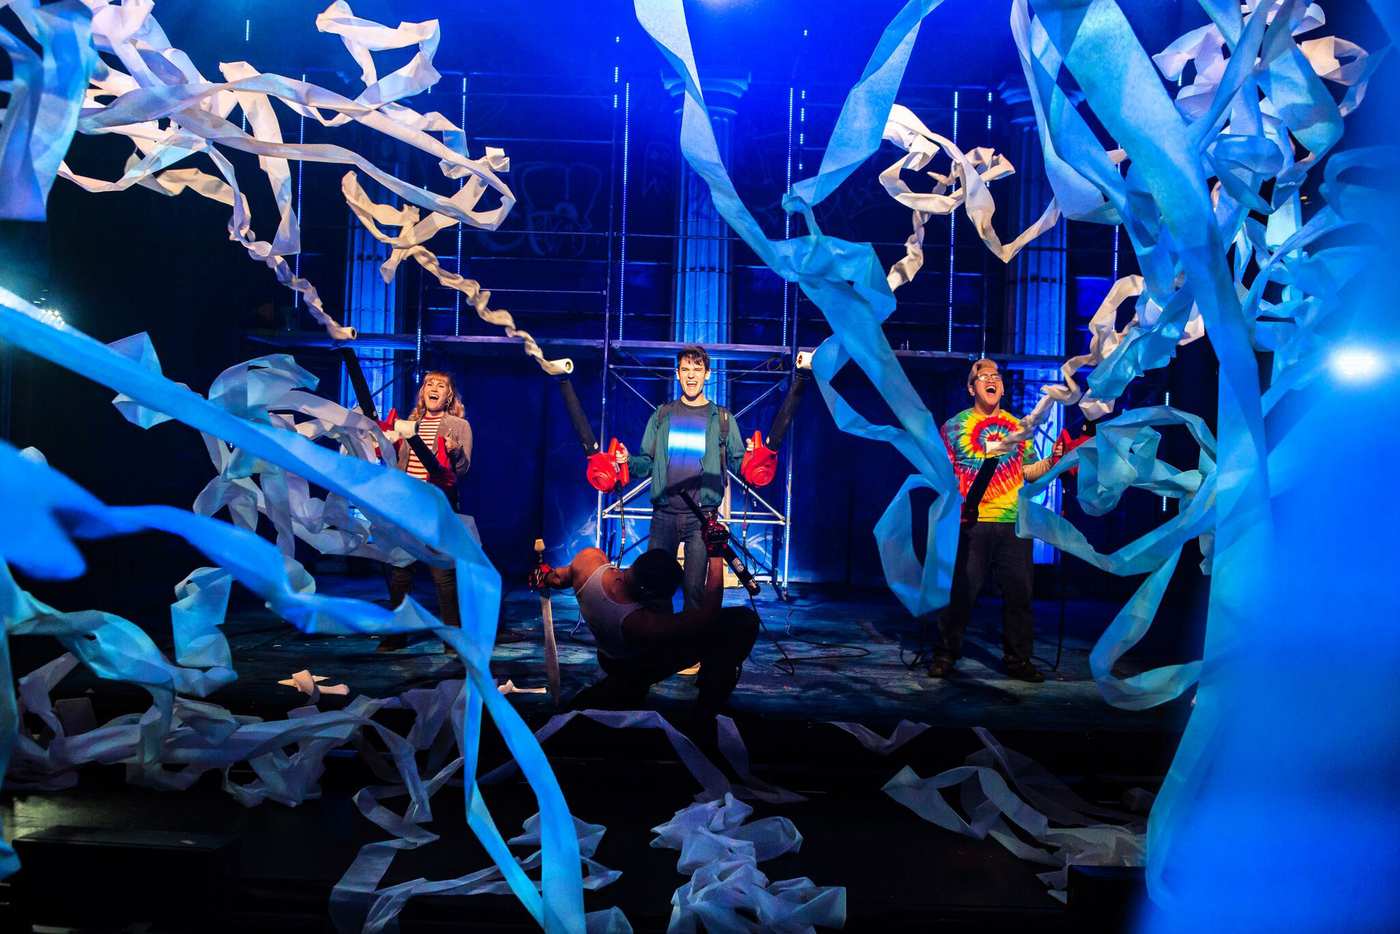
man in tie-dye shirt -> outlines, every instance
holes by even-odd
[[[971,612],[989,572],[995,570],[1003,598],[1003,644],[1006,672],[1015,679],[1034,682],[1045,680],[1031,662],[1033,641],[1032,586],[1032,540],[1016,537],[1017,499],[1024,482],[1041,478],[1061,452],[1058,443],[1053,457],[1036,461],[1032,441],[1009,442],[1005,440],[1020,428],[1020,420],[999,408],[1005,387],[995,362],[983,358],[974,364],[968,378],[968,392],[975,404],[945,422],[941,430],[965,502],[949,606],[940,621],[940,644],[928,674],[942,678],[951,672],[959,655]]]

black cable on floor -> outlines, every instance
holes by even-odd
[[[912,671],[926,667],[929,663],[929,658],[932,653],[932,645],[929,633],[929,621],[926,616],[920,619],[919,648],[911,660],[905,661],[905,648],[901,645],[899,652],[899,660],[908,670]]]
[[[766,624],[758,610],[754,597],[750,593],[748,597],[753,611],[758,618],[760,627],[782,657],[773,663],[775,669],[789,676],[796,676],[796,665],[806,663],[813,663],[862,658],[872,654],[869,649],[855,644],[832,642],[822,642],[795,637],[791,635],[790,621],[792,610],[788,609],[788,623],[785,634],[791,641],[819,648],[847,650],[838,652],[825,652],[820,654],[796,656],[789,654],[784,645],[778,641]]]

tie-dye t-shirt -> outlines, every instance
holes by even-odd
[[[988,443],[1007,437],[1020,426],[1020,420],[1002,410],[990,415],[981,415],[972,407],[950,418],[941,428],[962,494],[965,498],[985,460]],[[978,522],[1015,522],[1017,517],[1017,498],[1023,482],[1022,464],[1035,462],[1036,456],[1032,442],[1028,439],[1002,455],[978,507]]]

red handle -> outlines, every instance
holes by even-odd
[[[630,481],[630,471],[628,463],[617,464],[618,482],[624,486],[628,485]],[[608,452],[616,465],[616,457],[621,445],[617,438],[613,437],[610,441]]]

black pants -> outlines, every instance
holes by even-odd
[[[389,593],[391,606],[397,608],[412,589],[416,569],[425,565],[431,574],[437,593],[439,605],[439,617],[445,625],[460,626],[460,620],[457,596],[455,567],[439,568],[418,561],[403,567],[390,567],[389,576]]]
[[[599,662],[606,675],[603,680],[580,693],[571,705],[577,709],[592,707],[634,708],[642,705],[651,686],[697,663],[702,666],[696,681],[699,691],[698,706],[703,711],[714,712],[722,708],[738,682],[743,662],[751,652],[759,629],[759,618],[751,608],[737,606],[722,608],[712,622],[696,636],[664,636],[650,640],[636,657],[616,661],[600,654]]]
[[[663,550],[674,556],[680,543],[684,542],[684,568],[683,589],[685,609],[693,609],[701,604],[706,580],[707,556],[700,520],[688,509],[683,512],[671,510],[663,506],[654,506],[651,523],[649,541],[649,548]]]
[[[995,573],[1003,598],[1003,651],[1007,664],[1028,663],[1033,650],[1032,575],[1033,541],[1015,536],[1015,523],[977,522],[962,524],[959,540],[949,605],[940,619],[941,646],[938,655],[954,660],[960,656],[964,634],[973,608],[990,573]]]

